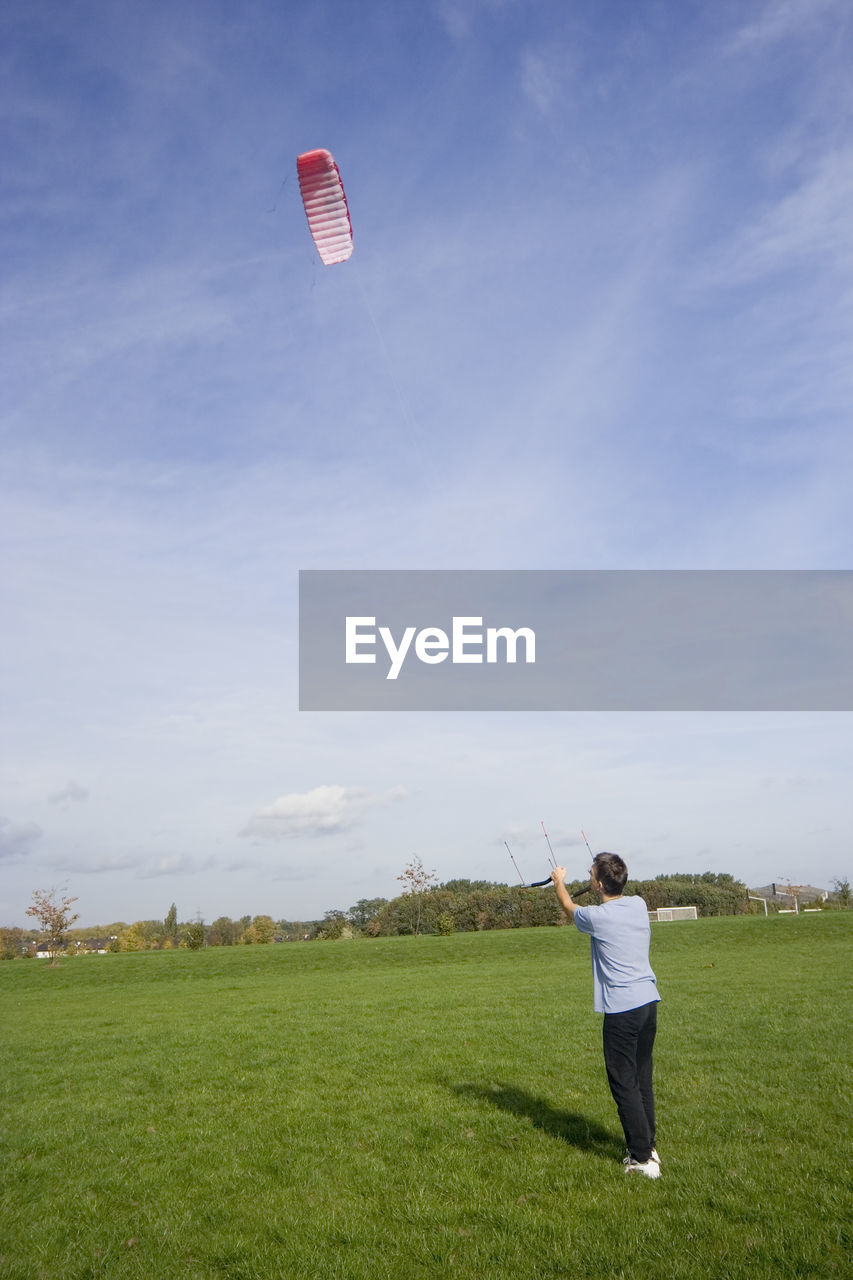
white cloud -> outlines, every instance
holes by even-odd
[[[289,793],[280,797],[253,817],[240,834],[246,836],[277,840],[303,836],[313,837],[338,834],[347,831],[360,824],[371,809],[392,803],[406,794],[404,788],[398,787],[384,793],[373,793],[361,788],[336,785],[322,785],[304,793]]]

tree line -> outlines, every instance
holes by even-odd
[[[404,889],[394,898],[363,898],[347,909],[328,909],[321,920],[274,920],[268,913],[234,919],[222,915],[208,925],[199,919],[179,922],[174,902],[163,920],[140,920],[131,924],[116,922],[93,931],[72,928],[79,916],[70,909],[77,899],[37,890],[27,911],[40,925],[35,935],[20,928],[0,928],[0,958],[9,959],[46,950],[54,964],[59,954],[81,954],[97,942],[97,949],[118,952],[178,949],[198,950],[206,946],[247,946],[286,942],[428,934],[437,935],[508,928],[560,926],[567,923],[553,892],[496,882],[454,879],[438,884],[435,873],[425,871],[419,859],[413,859],[399,877]],[[699,916],[763,913],[763,906],[749,899],[746,885],[727,873],[663,874],[652,880],[628,880],[624,893],[642,897],[650,911],[669,906],[695,906]],[[834,881],[834,891],[823,905],[827,909],[850,908],[850,885],[847,879]],[[598,896],[590,893],[585,902],[598,903]],[[582,884],[576,882],[571,891],[579,894]]]

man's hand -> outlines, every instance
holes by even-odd
[[[566,888],[565,883],[566,869],[563,867],[555,867],[551,874],[551,878],[554,884],[556,893],[561,906],[572,921],[577,908]]]

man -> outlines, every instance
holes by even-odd
[[[590,886],[600,894],[603,905],[582,907],[575,904],[565,886],[566,869],[557,866],[551,876],[562,908],[579,930],[590,935],[595,1011],[604,1014],[603,1045],[607,1077],[625,1135],[628,1154],[624,1162],[626,1173],[638,1173],[654,1179],[660,1177],[660,1162],[655,1146],[655,1116],[652,1080],[652,1052],[656,1031],[658,994],[655,976],[649,964],[650,929],[646,904],[641,897],[621,895],[628,877],[626,864],[617,854],[601,853],[594,858],[590,873]]]

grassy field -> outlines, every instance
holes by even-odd
[[[0,1276],[5,1280],[82,1280],[97,1277],[365,1280],[449,1277],[508,1280],[558,1276],[750,1280],[851,1275],[851,964],[853,912],[795,917],[722,919],[654,926],[652,956],[663,997],[656,1062],[662,1178],[625,1178],[621,1134],[602,1068],[599,1019],[591,1011],[588,941],[569,928],[79,958],[52,969],[37,960],[0,964],[3,1094],[0,1223]]]

